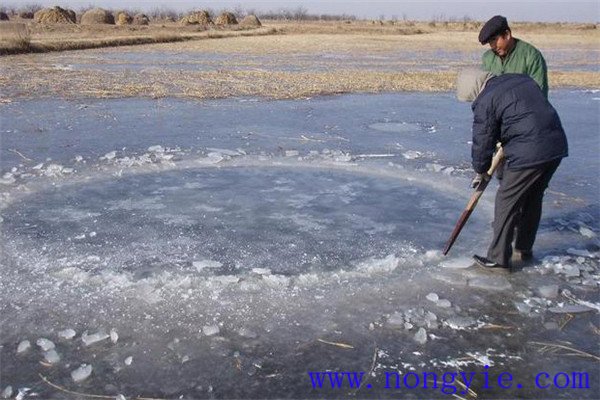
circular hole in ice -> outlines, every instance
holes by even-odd
[[[143,279],[166,270],[171,273],[217,275],[241,274],[256,269],[287,275],[353,269],[364,259],[423,252],[442,245],[463,204],[430,187],[395,178],[333,170],[310,168],[254,168],[191,169],[131,175],[123,178],[74,184],[36,192],[4,210],[3,235],[14,257],[43,253],[48,262],[46,268],[62,268],[69,263],[92,273],[107,269],[132,274],[135,279]]]

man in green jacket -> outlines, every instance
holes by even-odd
[[[547,100],[548,97],[548,87],[547,68],[546,63],[540,51],[530,44],[512,36],[512,33],[505,17],[498,15],[491,18],[482,28],[479,34],[479,40],[482,45],[489,43],[490,49],[485,52],[482,57],[483,69],[491,72],[496,75],[501,75],[505,73],[519,73],[528,75],[537,82]]]

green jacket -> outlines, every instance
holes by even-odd
[[[497,75],[501,75],[505,73],[519,73],[526,74],[536,81],[542,90],[546,98],[548,98],[548,87],[547,68],[546,63],[540,51],[528,43],[515,38],[515,46],[503,61],[490,49],[485,52],[482,57],[483,69],[491,72]]]

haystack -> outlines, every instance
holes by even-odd
[[[76,16],[74,11],[61,8],[61,7],[56,6],[51,8],[46,8],[35,12],[34,17],[34,21],[38,23],[76,23]]]
[[[119,12],[116,19],[116,24],[119,25],[126,25],[130,24],[133,20],[133,19],[128,13],[124,12]]]
[[[262,26],[262,25],[260,21],[255,15],[246,15],[248,16],[244,17],[240,23],[241,26],[248,27],[258,27]]]
[[[89,10],[84,13],[81,18],[81,25],[106,24],[115,24],[114,16],[109,12],[103,9],[99,8],[96,8]]]
[[[149,25],[149,18],[147,15],[143,14],[137,14],[133,17],[132,24],[137,25]]]
[[[3,12],[0,11],[0,21],[8,21],[9,19],[9,17],[7,13]]]
[[[33,19],[34,17],[34,13],[29,11],[22,11],[19,13],[19,17],[22,19]]]
[[[238,24],[237,20],[234,14],[229,12],[223,12],[222,14],[218,16],[215,22],[216,25],[233,25]]]
[[[213,22],[208,11],[197,11],[199,12],[194,12],[182,18],[180,22],[185,25],[191,25],[189,24],[198,25],[196,24],[203,25],[212,25]]]

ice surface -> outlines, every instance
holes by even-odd
[[[442,266],[449,269],[464,269],[468,268],[473,265],[473,259],[469,257],[460,257],[456,258],[446,259],[441,262]]]
[[[502,276],[478,276],[473,278],[468,281],[468,285],[474,288],[484,289],[488,290],[503,291],[509,290],[513,287],[506,277]]]
[[[448,258],[440,251],[469,197],[470,108],[455,101],[453,94],[355,95],[291,101],[240,101],[245,99],[206,101],[121,99],[65,102],[58,100],[24,101],[3,106],[2,148],[18,149],[33,160],[27,163],[13,153],[0,150],[1,175],[11,182],[0,187],[2,247],[0,294],[3,323],[1,381],[37,383],[43,355],[15,352],[15,344],[35,332],[55,341],[85,330],[81,341],[56,342],[67,369],[52,368],[56,382],[68,382],[68,372],[83,362],[93,361],[95,379],[86,380],[86,392],[133,398],[143,392],[157,398],[203,398],[211,395],[218,398],[306,396],[306,369],[364,368],[372,363],[375,343],[379,351],[373,384],[382,370],[444,370],[461,365],[480,372],[482,362],[496,362],[523,375],[546,366],[547,358],[521,346],[528,341],[568,340],[577,348],[591,348],[594,335],[589,325],[597,315],[598,304],[598,239],[589,233],[598,232],[597,179],[597,112],[585,94],[553,91],[551,95],[568,130],[579,135],[550,185],[535,250],[538,261],[503,277],[471,267],[471,254],[484,252],[490,238],[495,180],[481,200]],[[553,310],[567,311],[586,309],[563,331],[540,329],[550,318],[561,319]],[[543,297],[547,286],[572,289],[573,298]],[[45,136],[3,132],[41,124]],[[571,370],[579,361],[555,358],[556,369]],[[109,129],[99,122],[105,114],[121,121]],[[353,345],[352,352],[316,341]],[[47,386],[39,396],[49,399],[57,395]],[[522,398],[536,398],[534,393],[523,388]],[[489,397],[515,396],[498,390]],[[417,339],[431,341],[423,352]],[[65,327],[73,328],[68,336],[56,331]],[[432,393],[412,393],[414,397],[429,398]],[[374,397],[389,397],[391,392],[372,393]],[[426,299],[429,293],[437,294],[437,301]],[[500,351],[487,352],[490,342]]]

